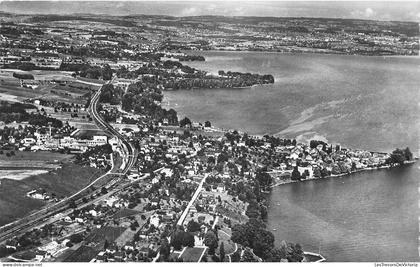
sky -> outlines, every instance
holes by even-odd
[[[415,21],[420,23],[420,1],[257,1],[160,1],[63,1],[59,0],[51,1],[10,1],[0,0],[0,11],[28,14],[66,14],[83,13],[117,15],[132,15],[137,14],[183,16],[213,15],[236,16],[260,16],[283,17],[312,17],[345,18],[383,20]]]

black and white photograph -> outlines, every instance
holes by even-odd
[[[418,267],[420,262],[420,72],[419,42],[420,1],[266,1],[262,0],[220,1],[169,0],[165,1],[34,1],[0,0],[0,267],[84,266],[99,262],[119,266],[138,264],[259,264],[291,266],[335,263],[339,266]]]

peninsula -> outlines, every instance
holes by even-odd
[[[162,107],[164,90],[234,88],[275,83],[272,74],[245,73],[226,70],[213,74],[187,66],[183,61],[206,61],[204,57],[177,51],[186,45],[180,39],[187,35],[189,40],[200,31],[206,32],[203,39],[213,35],[214,41],[195,40],[187,45],[192,50],[218,47],[254,50],[264,44],[263,52],[277,50],[286,45],[295,47],[299,50],[309,48],[322,51],[369,55],[395,54],[412,55],[418,52],[418,43],[412,42],[418,34],[411,23],[390,22],[352,21],[358,30],[349,31],[348,21],[332,20],[341,30],[326,27],[326,20],[311,19],[300,27],[292,27],[299,19],[287,19],[286,34],[296,33],[292,39],[265,33],[278,29],[278,25],[242,30],[262,32],[250,43],[244,32],[228,37],[240,27],[250,22],[244,18],[235,18],[229,23],[226,18],[213,18],[219,21],[214,28],[208,30],[208,17],[203,17],[195,32],[188,25],[199,18],[170,18],[137,16],[105,19],[98,16],[15,16],[3,18],[0,80],[1,92],[0,162],[4,170],[16,164],[12,172],[2,176],[0,188],[5,196],[13,194],[17,207],[24,206],[24,210],[6,209],[0,229],[0,261],[91,262],[285,262],[325,261],[321,255],[309,252],[293,240],[282,241],[276,247],[274,234],[266,227],[268,213],[266,196],[275,185],[345,175],[360,171],[385,168],[401,168],[417,160],[408,147],[386,153],[347,148],[318,140],[300,143],[293,139],[270,136],[254,136],[231,129],[226,131],[213,126],[211,121],[195,122],[187,117],[180,118],[176,110]],[[178,40],[174,41],[164,34],[174,24],[179,26]],[[331,39],[327,48],[321,39],[311,40],[314,32]]]

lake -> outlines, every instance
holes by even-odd
[[[187,65],[215,73],[219,70],[272,74],[275,78],[274,84],[242,89],[215,89],[165,92],[164,104],[177,110],[179,115],[203,122],[209,119],[216,127],[241,130],[253,134],[272,134],[306,141],[314,138],[340,144],[346,147],[388,152],[396,148],[409,146],[414,153],[418,155],[419,147],[420,111],[420,78],[419,57],[374,57],[310,54],[282,54],[278,53],[206,51],[198,53],[206,57],[206,62],[192,62]],[[335,178],[285,185],[274,188],[269,197],[270,201],[268,227],[274,234],[278,243],[282,240],[301,243],[305,250],[322,253],[329,261],[419,261],[418,241],[419,235],[419,164],[396,169],[364,172],[340,178]]]
[[[420,165],[416,165],[389,170],[370,171],[339,178],[330,178],[321,180],[290,184],[274,188],[269,197],[270,206],[268,211],[269,217],[267,226],[269,230],[273,230],[278,245],[283,240],[300,243],[306,251],[319,252],[329,261],[419,261],[418,243],[419,233],[418,209],[419,195],[418,189],[420,173],[418,169]]]
[[[289,54],[246,52],[202,52],[207,61],[187,63],[191,66],[215,73],[219,70],[226,70],[267,74],[272,74],[276,80],[274,84],[257,86],[244,89],[215,89],[165,92],[165,104],[176,109],[181,116],[187,116],[198,121],[210,120],[215,125],[222,128],[242,130],[252,134],[277,134],[287,137],[297,137],[301,141],[315,137],[350,147],[387,151],[391,151],[397,147],[408,146],[414,151],[418,151],[418,129],[420,129],[420,78],[419,57],[373,57],[309,54]]]

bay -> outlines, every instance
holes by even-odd
[[[372,150],[391,151],[397,147],[408,146],[416,153],[419,148],[420,110],[420,65],[419,57],[371,57],[315,54],[289,54],[250,52],[200,52],[198,53],[206,57],[206,62],[190,62],[190,66],[216,73],[220,70],[226,70],[267,74],[272,74],[275,78],[275,83],[270,85],[259,85],[243,89],[214,89],[165,92],[164,104],[177,110],[181,116],[186,116],[199,121],[210,120],[215,125],[222,128],[242,130],[252,134],[278,134],[285,137],[297,137],[302,142],[315,136],[333,143],[339,143],[348,147],[361,148]]]
[[[314,138],[341,144],[346,147],[389,152],[396,148],[409,146],[416,155],[419,151],[420,106],[420,78],[419,57],[372,57],[312,54],[284,54],[274,53],[205,51],[196,53],[206,57],[206,62],[189,62],[189,66],[215,73],[219,70],[273,74],[276,83],[269,85],[260,85],[242,89],[214,89],[165,92],[164,104],[177,110],[180,115],[202,122],[209,120],[217,127],[240,130],[253,134],[273,134],[305,141]],[[267,226],[274,233],[277,245],[282,240],[300,243],[306,251],[320,252],[330,261],[419,261],[419,163],[396,169],[363,172],[343,177],[303,182],[275,187],[269,196],[269,216]]]

